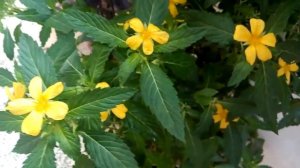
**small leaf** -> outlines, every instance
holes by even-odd
[[[227,45],[232,42],[233,36],[234,24],[231,18],[224,15],[219,14],[215,14],[202,11],[199,11],[191,10],[185,13],[185,19],[187,22],[189,26],[202,28],[206,33],[205,35],[206,39],[212,42],[218,43],[222,45]]]
[[[39,22],[43,22],[48,19],[50,15],[43,14],[39,14],[36,10],[32,9],[27,9],[29,10],[22,11],[17,13],[15,16],[20,19],[23,20],[34,22],[41,23]]]
[[[95,164],[97,167],[106,168],[138,168],[137,162],[134,160],[134,156],[126,144],[123,142],[113,134],[103,132],[101,133],[82,133],[87,151],[93,160]]]
[[[201,136],[206,133],[208,132],[210,127],[213,122],[212,123],[212,118],[214,111],[213,106],[212,104],[208,106],[207,109],[205,109],[202,113],[200,117],[200,121],[198,123],[196,127],[196,132]]]
[[[89,56],[87,64],[89,74],[89,78],[90,76],[92,82],[94,83],[99,80],[99,79],[104,71],[105,66],[106,62],[107,61],[112,50],[112,48],[105,45],[95,44],[93,46],[93,51],[91,55]]]
[[[47,41],[50,36],[51,32],[51,27],[43,26],[39,36],[40,37],[41,45],[44,46],[45,45]]]
[[[19,60],[21,64],[22,73],[26,84],[29,84],[30,80],[34,77],[36,76],[40,76],[43,80],[44,84],[44,86],[49,86],[56,82],[57,80],[55,70],[50,59],[48,55],[44,53],[44,52],[31,37],[25,34],[23,34],[20,38],[19,45],[18,43],[19,49]]]
[[[74,99],[69,100],[68,104],[70,109],[67,116],[70,117],[97,117],[99,116],[99,112],[105,111],[114,107],[130,98],[136,92],[132,89],[126,88],[108,88],[104,89],[97,89],[93,91],[83,93],[79,95]]]
[[[183,118],[180,113],[179,99],[178,99],[176,90],[173,88],[173,84],[164,72],[157,66],[153,64],[150,64],[146,62],[146,63],[142,65],[142,73],[140,81],[141,83],[141,92],[145,103],[151,110],[156,116],[164,128],[166,128],[170,134],[174,135],[176,138],[184,142],[185,141],[184,136],[185,138]]]
[[[44,25],[50,27],[52,27],[61,32],[66,33],[66,34],[71,32],[72,30],[71,26],[68,22],[66,18],[65,19],[62,12],[58,13],[56,13],[54,14],[45,21]]]
[[[118,72],[118,76],[120,81],[121,86],[122,85],[126,82],[130,75],[142,61],[143,58],[142,55],[138,54],[139,53],[135,53],[131,55],[122,63]]]
[[[27,8],[31,9],[35,9],[38,13],[43,14],[50,15],[51,13],[50,9],[49,9],[45,0],[21,0],[21,3],[25,5]]]
[[[21,28],[22,24],[21,23],[17,25],[15,29],[13,35],[14,33],[15,42],[18,43],[19,41],[19,39],[22,33]]]
[[[125,41],[127,37],[125,31],[116,25],[111,23],[103,17],[102,16],[90,13],[85,13],[78,10],[71,9],[73,10],[69,10],[65,11],[64,16],[68,21],[70,25],[72,25],[74,29],[85,33],[91,38],[98,42],[107,44],[111,47],[121,46],[124,47],[126,46]]]
[[[184,49],[190,46],[199,40],[204,37],[205,33],[206,33],[204,29],[196,27],[191,28],[186,26],[183,26],[178,29],[174,30],[175,31],[170,32],[170,37],[169,41],[165,44],[160,45],[156,45],[155,49],[154,51],[156,52],[167,53],[175,51],[179,49]]]
[[[205,88],[201,90],[196,92],[193,97],[194,97],[195,101],[199,104],[203,106],[209,105],[211,102],[213,98],[213,96],[217,94],[218,92],[217,90],[209,88]]]
[[[14,56],[14,42],[10,33],[8,29],[5,29],[3,33],[4,33],[4,38],[3,45],[4,51],[7,57],[11,60],[13,60]]]
[[[168,7],[169,1],[167,0],[135,0],[135,15],[139,18],[145,23],[149,24],[150,23],[157,25],[160,25],[164,20],[168,12]]]
[[[32,152],[25,161],[23,167],[26,168],[54,168],[56,167],[55,160],[54,152],[53,147],[54,149],[54,143],[49,139],[51,138],[46,138],[48,139],[43,139],[40,143],[36,144],[35,148],[32,151]]]
[[[240,82],[246,79],[251,72],[253,68],[250,64],[245,61],[242,61],[235,65],[234,69],[232,73],[232,75],[229,80],[227,85],[230,86],[239,85]]]
[[[0,119],[1,117],[0,124],[0,131],[5,131],[10,132],[15,131],[20,132],[21,130],[21,125],[24,119],[24,117],[22,116],[16,116],[8,112],[0,111]]]
[[[35,137],[24,134],[20,134],[20,138],[17,143],[13,150],[13,152],[15,152],[21,154],[28,154],[32,152],[32,151],[36,146],[36,145],[40,143],[41,139],[40,137]]]
[[[0,69],[0,79],[1,83],[0,81],[0,86],[12,86],[12,85],[15,80],[12,74],[12,73],[5,69],[1,68]]]
[[[229,125],[225,131],[224,138],[224,148],[225,154],[228,158],[231,164],[232,164],[236,167],[239,163],[241,158],[243,146],[243,143],[240,131],[235,126]]]

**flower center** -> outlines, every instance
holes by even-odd
[[[286,65],[282,68],[284,68],[284,71],[285,73],[290,71],[289,65]]]
[[[262,37],[253,35],[252,36],[249,42],[250,45],[256,45],[260,43],[262,42],[260,42],[261,38]]]
[[[36,101],[35,109],[37,113],[38,112],[42,113],[45,112],[47,110],[49,105],[48,104],[49,99],[48,101],[48,99],[41,95]]]
[[[151,34],[153,34],[149,31],[147,30],[143,30],[145,31],[141,32],[141,36],[143,39],[144,40],[151,38]]]
[[[222,119],[226,119],[227,118],[227,114],[225,110],[224,110],[220,113],[219,114],[221,118]]]

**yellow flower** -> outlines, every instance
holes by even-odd
[[[130,28],[132,28],[136,33],[136,34],[128,38],[127,37],[126,44],[133,50],[137,50],[141,45],[142,43],[144,55],[145,54],[150,56],[153,52],[154,48],[154,44],[153,40],[160,44],[166,44],[169,38],[169,34],[165,31],[161,31],[159,28],[154,25],[150,23],[147,27],[145,24],[144,26],[140,19],[136,18],[132,18],[134,19],[130,19],[129,24]]]
[[[8,96],[9,100],[13,100],[17,99],[22,98],[25,96],[26,88],[26,86],[21,83],[17,82],[13,82],[13,91],[12,93],[8,87],[5,87],[5,91],[7,96]]]
[[[297,64],[295,63],[288,64],[281,58],[279,58],[278,63],[280,67],[277,72],[277,76],[279,77],[285,74],[286,78],[287,85],[288,84],[290,84],[290,78],[291,72],[295,72],[298,71],[299,68]]]
[[[129,26],[129,21],[131,20],[128,20],[123,23],[117,23],[118,26],[123,26],[123,30],[126,31],[128,30]]]
[[[252,18],[250,20],[251,34],[249,31],[245,26],[241,25],[237,25],[235,28],[234,37],[233,35],[234,40],[238,41],[243,42],[247,45],[250,45],[246,48],[245,52],[246,58],[249,64],[253,65],[256,59],[256,56],[263,62],[268,60],[272,58],[272,54],[270,50],[265,46],[275,47],[276,42],[276,38],[274,34],[272,33],[264,34],[263,32],[265,25],[264,21],[260,19],[256,19]]]
[[[58,82],[48,88],[43,92],[42,89],[42,79],[38,76],[33,78],[30,82],[28,89],[29,89],[29,94],[31,98],[21,98],[13,100],[9,102],[6,108],[8,110],[15,115],[21,115],[29,113],[25,118],[22,123],[21,130],[22,132],[33,136],[37,136],[40,132],[42,128],[43,119],[45,115],[50,118],[56,120],[60,120],[64,119],[68,111],[68,105],[64,103],[59,101],[55,101],[51,100],[57,96],[62,92],[64,87],[62,82]]]
[[[120,105],[116,105],[116,107],[111,109],[112,110],[101,112],[100,113],[100,118],[102,122],[106,121],[109,115],[110,111],[118,118],[120,119],[124,119],[126,116],[126,112],[128,111],[127,107],[123,104],[118,104]],[[100,88],[101,89],[110,87],[108,83],[104,82],[101,82],[96,85],[96,88]]]
[[[174,19],[178,14],[178,11],[176,7],[177,3],[178,4],[184,5],[186,2],[186,0],[169,0],[169,6],[168,6],[170,13]]]
[[[230,124],[229,123],[227,120],[228,110],[223,108],[223,106],[221,104],[217,103],[216,102],[215,106],[217,110],[216,113],[218,114],[213,115],[214,124],[215,123],[220,122],[220,128],[223,129],[228,128],[226,127]]]

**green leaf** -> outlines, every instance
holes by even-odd
[[[177,52],[169,53],[161,55],[160,58],[167,68],[170,68],[174,75],[180,79],[184,80],[193,81],[197,80],[197,69],[196,60],[192,55],[188,54],[183,51],[179,51]]]
[[[103,133],[82,133],[87,151],[93,160],[95,164],[97,167],[106,168],[138,168],[137,162],[134,160],[134,156],[126,144],[121,140],[114,135],[109,133],[101,132]]]
[[[59,147],[61,148],[63,152],[73,159],[76,160],[80,154],[80,143],[78,135],[73,132],[72,131],[72,130],[65,125],[62,126],[58,124],[56,124],[53,126],[53,130],[52,130],[56,141],[59,143]]]
[[[290,62],[294,61],[299,62],[300,62],[300,42],[298,41],[288,40],[277,44],[276,48],[280,53],[280,57],[282,57],[285,61]]]
[[[273,12],[266,23],[266,31],[268,32],[279,33],[284,31],[288,23],[289,18],[295,11],[297,9],[300,7],[300,1],[288,0],[286,0],[279,4],[278,7],[275,12]]]
[[[25,34],[23,34],[20,38],[20,40],[18,44],[19,46],[19,60],[21,64],[22,73],[26,84],[29,84],[30,80],[34,77],[36,76],[40,76],[43,80],[44,84],[44,86],[49,86],[56,82],[57,80],[55,71],[50,59],[48,55],[44,53],[44,52],[31,37]]]
[[[229,126],[226,130],[224,136],[224,150],[225,154],[228,158],[231,164],[232,164],[236,167],[239,163],[241,158],[243,146],[243,143],[240,131],[235,126],[229,125]]]
[[[213,96],[215,96],[218,92],[217,90],[209,88],[205,88],[201,90],[196,92],[193,96],[196,102],[201,105],[204,106],[209,105],[211,102],[213,98]]]
[[[4,29],[3,34],[4,32],[4,38],[3,45],[4,51],[7,57],[11,60],[13,60],[14,56],[14,42],[10,33],[8,29]]]
[[[156,25],[160,25],[164,20],[168,12],[168,7],[169,1],[167,0],[135,0],[135,13],[136,17],[140,18],[143,22],[148,24],[151,23]]]
[[[72,31],[71,26],[68,22],[68,21],[64,16],[62,12],[54,14],[45,21],[44,25],[50,27],[52,27],[59,31],[64,33],[68,33]]]
[[[137,53],[133,53],[135,54],[132,54],[122,63],[118,72],[118,77],[120,81],[121,86],[122,85],[126,82],[129,77],[131,73],[133,73],[137,66],[142,62],[143,58],[143,56]]]
[[[253,115],[257,113],[257,110],[255,104],[251,99],[251,101],[241,98],[232,98],[228,99],[218,100],[218,102],[222,104],[225,108],[229,110],[229,120],[231,120],[239,116]]]
[[[97,82],[101,76],[104,71],[105,65],[107,61],[112,50],[112,48],[105,45],[94,44],[93,47],[93,51],[91,55],[89,56],[87,64],[89,74],[89,78],[90,76],[92,82]]]
[[[44,21],[48,19],[49,17],[49,15],[43,14],[39,14],[36,10],[32,9],[27,10],[23,11],[17,13],[16,16],[18,18],[22,20],[30,21],[33,22],[37,22],[39,23]]]
[[[47,41],[50,36],[51,32],[51,27],[43,26],[41,31],[39,35],[42,47],[43,46],[45,45]]]
[[[235,65],[234,69],[230,78],[227,85],[230,86],[239,85],[239,83],[246,79],[251,72],[253,68],[250,64],[245,61],[242,61]]]
[[[53,149],[55,144],[49,139],[51,138],[46,138],[48,139],[43,139],[40,143],[36,144],[35,148],[33,149],[31,154],[28,157],[23,164],[23,168],[54,168],[56,167],[55,160],[54,151]]]
[[[18,43],[19,41],[19,39],[22,33],[21,28],[22,24],[21,23],[17,25],[15,29],[13,35],[14,33],[15,42]]]
[[[207,109],[205,109],[203,113],[202,113],[200,117],[200,121],[198,123],[196,127],[196,131],[199,135],[200,136],[204,135],[203,134],[208,132],[210,127],[213,122],[212,123],[212,118],[214,111],[212,104],[210,104]]]
[[[98,42],[107,44],[111,47],[121,46],[123,47],[127,46],[126,45],[124,40],[128,37],[127,36],[124,30],[111,23],[103,17],[102,16],[90,13],[85,13],[78,10],[69,10],[65,11],[64,16],[68,21],[69,23],[74,29],[85,33],[91,38]]]
[[[11,72],[5,69],[1,68],[0,69],[0,79],[1,83],[0,81],[0,86],[12,86],[13,82],[15,81],[14,77],[13,77]]]
[[[73,168],[84,168],[82,167],[91,168],[95,168],[95,166],[93,162],[87,155],[81,154],[77,160],[75,160],[75,164]]]
[[[145,103],[151,110],[156,116],[157,118],[163,126],[163,127],[167,129],[169,133],[173,135],[178,139],[184,142],[185,141],[184,136],[185,138],[183,118],[180,113],[179,99],[178,99],[176,90],[174,89],[171,81],[163,71],[157,66],[153,64],[146,63],[142,65],[142,72],[140,81],[141,83],[141,92]]]
[[[50,15],[51,13],[51,12],[47,5],[45,0],[21,0],[21,3],[25,5],[27,8],[31,9],[35,9],[38,13],[43,14]]]
[[[135,90],[127,88],[107,88],[103,89],[97,89],[93,91],[86,92],[79,95],[74,99],[69,100],[68,104],[70,109],[67,116],[70,117],[92,117],[99,116],[99,112],[108,110],[125,101],[131,97],[135,92]]]
[[[185,19],[190,26],[195,27],[199,27],[203,29],[206,33],[205,35],[206,39],[212,42],[218,43],[222,45],[227,45],[232,42],[233,36],[234,24],[231,18],[224,15],[210,13],[202,11],[197,11],[191,10],[185,13]]]
[[[17,143],[13,150],[13,152],[15,152],[21,154],[28,154],[32,152],[32,151],[36,146],[38,144],[41,142],[41,138],[39,137],[35,137],[24,134],[20,134],[20,138]]]
[[[0,119],[1,117],[0,124],[0,131],[5,131],[10,132],[15,131],[20,132],[21,130],[21,125],[24,119],[24,117],[22,116],[16,116],[8,112],[0,111]]]
[[[174,52],[175,51],[181,49],[185,49],[185,48],[190,46],[194,43],[203,38],[206,32],[205,29],[196,27],[190,27],[184,26],[177,29],[169,33],[170,37],[169,40],[166,44],[158,45],[155,46],[155,52],[166,53]]]

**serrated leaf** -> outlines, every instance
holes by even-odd
[[[135,161],[134,156],[126,144],[121,140],[114,135],[109,133],[105,133],[104,132],[100,133],[82,133],[87,151],[91,157],[97,167],[106,168],[113,168],[111,167],[120,168],[138,168],[137,162]]]
[[[15,131],[20,132],[21,130],[21,125],[24,119],[24,117],[22,116],[16,116],[8,112],[0,111],[0,119],[1,117],[0,124],[0,131],[5,131],[10,132]]]
[[[15,40],[16,43],[20,42],[19,41],[20,36],[22,33],[21,28],[22,24],[21,23],[17,25],[13,33]]]
[[[279,33],[284,31],[288,23],[289,16],[290,17],[295,11],[297,9],[300,7],[300,1],[288,0],[286,1],[284,1],[278,5],[278,7],[275,12],[273,12],[266,23],[266,31],[268,32]]]
[[[196,59],[189,54],[183,51],[176,51],[178,52],[168,53],[164,54],[160,56],[160,60],[165,64],[167,68],[170,68],[173,74],[180,79],[184,80],[193,81],[197,80],[197,70]]]
[[[240,131],[235,126],[229,125],[225,131],[224,138],[224,150],[225,154],[228,158],[231,164],[235,166],[235,167],[239,164],[241,157],[242,153],[243,143]]]
[[[246,79],[251,72],[253,68],[250,64],[245,61],[242,61],[235,65],[234,69],[230,78],[227,85],[230,86],[239,85],[240,82]]]
[[[40,76],[43,80],[44,86],[49,86],[55,83],[57,80],[55,71],[51,61],[48,55],[44,53],[44,52],[31,37],[25,34],[23,34],[20,38],[20,40],[18,44],[19,48],[19,60],[21,64],[22,73],[26,84],[28,85],[31,79],[36,76]]]
[[[12,85],[15,80],[11,72],[5,69],[1,68],[0,69],[0,79],[1,83],[0,81],[0,86],[12,86]]]
[[[38,22],[39,23],[44,21],[48,19],[49,17],[49,15],[43,14],[39,14],[36,10],[32,9],[27,9],[29,10],[22,11],[17,13],[15,16],[20,19],[23,20],[34,22]]]
[[[38,13],[43,14],[50,15],[51,13],[51,12],[47,5],[45,0],[21,0],[21,3],[25,5],[27,8],[31,9],[35,9]]]
[[[199,11],[191,10],[185,13],[185,19],[189,26],[202,28],[206,32],[205,37],[208,40],[212,42],[218,43],[222,45],[227,45],[232,42],[233,36],[234,24],[231,18],[224,15],[219,14],[215,14],[202,11]]]
[[[24,134],[20,134],[20,138],[17,143],[13,150],[13,152],[15,152],[21,154],[28,154],[32,152],[32,151],[36,146],[36,145],[40,143],[41,139],[40,137],[35,137]]]
[[[125,41],[127,37],[125,31],[116,25],[111,23],[103,17],[102,16],[90,13],[85,13],[78,10],[69,10],[65,11],[64,16],[68,21],[69,23],[74,29],[85,33],[91,38],[98,42],[107,44],[111,47],[121,46],[124,47],[126,46]]]
[[[41,41],[41,45],[44,46],[45,45],[47,41],[50,36],[51,32],[51,27],[43,26],[39,35],[40,41]]]
[[[209,105],[211,102],[213,98],[212,97],[218,93],[218,91],[214,89],[209,88],[205,88],[201,90],[196,92],[193,96],[196,102],[201,105],[204,106]]]
[[[99,112],[108,110],[125,101],[131,97],[135,92],[135,90],[127,88],[107,88],[105,89],[98,89],[84,93],[80,94],[81,95],[76,96],[76,99],[69,100],[68,104],[70,109],[67,116],[70,117],[92,117],[99,116]]]
[[[198,123],[196,127],[196,132],[201,136],[208,131],[210,127],[213,122],[212,120],[213,112],[214,112],[212,104],[210,104],[207,109],[204,110],[200,117],[200,121]]]
[[[173,88],[173,84],[164,72],[157,66],[153,64],[150,64],[146,62],[146,63],[142,65],[142,70],[140,82],[141,84],[141,92],[145,103],[151,110],[156,116],[164,128],[166,128],[170,134],[174,135],[176,138],[184,142],[185,141],[184,136],[185,138],[183,118],[180,113],[179,99],[178,99],[176,90]]]
[[[157,25],[160,25],[164,20],[168,12],[168,7],[169,1],[167,0],[135,0],[135,15],[139,18],[145,23],[149,24],[150,23]]]
[[[3,48],[6,55],[10,60],[13,60],[14,56],[14,42],[11,35],[9,30],[8,29],[4,29],[3,33],[4,35]]]
[[[131,55],[120,65],[120,68],[118,72],[118,77],[120,81],[120,84],[123,85],[127,80],[129,76],[133,73],[136,68],[142,61],[142,56],[140,54],[136,53],[135,53]]]
[[[73,168],[84,168],[82,167],[91,168],[95,168],[95,166],[93,162],[87,155],[81,154],[77,160],[75,160],[75,164]]]
[[[59,13],[54,14],[45,21],[44,25],[50,27],[52,27],[59,31],[64,33],[68,33],[72,31],[71,25],[68,22],[66,18],[65,20],[63,13],[61,12]]]
[[[166,53],[173,52],[180,49],[184,49],[188,47],[197,41],[204,37],[205,33],[205,29],[194,27],[191,28],[191,27],[184,26],[169,33],[170,37],[169,41],[167,43],[160,45],[156,45],[154,51],[157,52]]]
[[[89,74],[89,78],[90,76],[92,82],[96,82],[101,76],[104,71],[105,66],[106,62],[107,61],[112,50],[112,48],[105,45],[94,44],[93,47],[93,51],[91,55],[89,56],[87,64]]]
[[[80,154],[80,143],[78,135],[72,132],[72,130],[65,125],[63,126],[56,124],[57,125],[53,126],[53,132],[55,139],[59,144],[60,150],[61,148],[63,152],[73,159],[76,160]]]
[[[54,168],[56,167],[55,160],[54,152],[53,147],[54,149],[54,143],[49,139],[43,139],[40,143],[36,144],[35,148],[32,151],[32,152],[24,162],[23,168]]]

